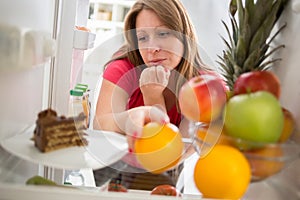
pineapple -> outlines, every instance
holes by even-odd
[[[217,56],[221,61],[217,61],[221,67],[221,72],[231,91],[237,78],[242,74],[246,72],[258,70],[266,70],[270,68],[270,64],[280,60],[279,58],[273,59],[274,60],[266,59],[272,54],[284,46],[282,44],[271,49],[270,44],[280,31],[282,31],[286,24],[282,25],[271,37],[271,32],[276,22],[280,16],[288,0],[243,0],[231,0],[229,8],[232,32],[230,32],[229,28],[223,20],[222,22],[225,27],[229,37],[229,43],[223,36],[222,39],[226,44],[227,49],[223,51],[223,56]]]

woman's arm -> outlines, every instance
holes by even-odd
[[[126,105],[128,96],[126,92],[124,90],[117,86],[113,83],[105,79],[103,79],[96,106],[95,116],[94,119],[93,128],[96,129],[107,130],[117,132],[124,134],[125,134],[125,131],[119,122],[117,122],[121,120],[117,120],[114,118],[120,118],[119,113],[123,113],[126,109]]]
[[[128,97],[126,92],[122,89],[109,81],[104,79],[102,84],[97,103],[96,112],[94,119],[94,129],[108,130],[111,131],[118,132],[127,136],[129,146],[132,150],[133,142],[133,137],[138,137],[141,133],[143,126],[147,123],[151,121],[155,121],[161,123],[169,123],[169,118],[166,113],[154,106],[142,106],[126,110],[127,99]]]

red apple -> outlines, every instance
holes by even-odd
[[[178,99],[180,108],[183,115],[188,119],[194,121],[198,121],[208,123],[215,120],[221,115],[223,108],[226,102],[226,93],[222,79],[216,75],[210,74],[203,74],[196,77],[194,77],[185,83],[180,90]]]
[[[262,91],[267,91],[271,93],[276,96],[278,100],[279,99],[280,93],[280,83],[278,78],[275,74],[270,71],[254,71],[250,72],[244,73],[238,77],[234,85],[234,95],[247,93],[259,91],[264,90]]]

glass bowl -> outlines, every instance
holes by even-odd
[[[259,181],[269,177],[279,172],[283,169],[289,164],[293,161],[300,157],[300,144],[292,140],[289,140],[283,143],[262,143],[254,142],[232,137],[225,134],[223,130],[223,124],[219,122],[208,124],[210,125],[198,122],[190,122],[189,127],[189,134],[192,140],[193,147],[200,156],[203,157],[208,154],[211,149],[217,144],[223,144],[232,146],[240,150],[245,156],[249,162],[251,169],[252,174],[251,181]]]

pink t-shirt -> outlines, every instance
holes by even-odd
[[[108,65],[104,71],[103,76],[103,78],[117,85],[126,91],[129,97],[127,105],[127,109],[128,109],[140,106],[144,106],[143,96],[139,87],[139,80],[141,72],[143,68],[141,67],[134,67],[134,66],[126,57],[125,59],[113,61],[110,63]],[[180,123],[182,118],[180,113],[178,113],[176,106],[175,104],[171,109],[167,111],[167,113],[170,119],[170,122],[178,126],[179,126]]]

